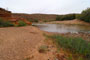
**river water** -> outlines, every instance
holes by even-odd
[[[51,32],[64,33],[80,33],[78,32],[86,33],[90,33],[90,26],[82,25],[75,25],[63,24],[33,24],[42,30],[44,31]]]

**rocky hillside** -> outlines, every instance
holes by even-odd
[[[18,21],[21,20],[28,24],[31,24],[31,22],[30,22],[26,19],[22,17],[17,16],[13,16],[12,12],[4,9],[2,8],[0,8],[0,19],[4,20],[5,21],[9,21],[15,24],[18,24]]]
[[[6,17],[4,18],[9,17],[11,17],[12,16],[11,11],[8,11],[2,8],[0,8],[0,17]]]

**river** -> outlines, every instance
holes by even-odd
[[[90,26],[82,25],[75,25],[63,24],[33,24],[42,30],[44,31],[51,32],[64,33],[80,33],[78,32],[85,33],[90,33]]]

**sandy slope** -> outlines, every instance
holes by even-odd
[[[34,48],[43,40],[44,40],[44,38],[42,34],[42,32],[39,32],[41,31],[37,28],[30,26],[26,26],[28,27],[16,27],[4,28],[0,28],[0,60],[24,60],[25,57],[30,55],[31,54],[32,54]]]

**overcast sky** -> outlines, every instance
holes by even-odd
[[[62,14],[75,13],[79,13],[83,10],[89,7],[90,7],[90,0],[0,0],[0,7],[7,9],[15,13],[30,13],[28,14],[35,13],[39,13],[54,14]]]

